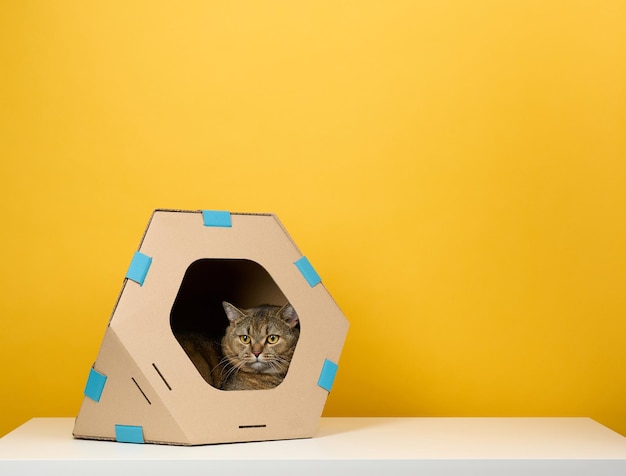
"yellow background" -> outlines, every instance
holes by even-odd
[[[323,278],[324,283],[352,323],[337,379],[324,413],[331,416],[589,416],[626,435],[626,2],[605,0],[230,1],[87,1],[15,1],[0,4],[0,287],[0,435],[34,416],[72,416],[77,413],[89,367],[94,361],[127,268],[154,207],[275,212]]]

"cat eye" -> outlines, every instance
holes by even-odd
[[[240,335],[239,337],[240,341],[244,344],[249,344],[251,339],[250,340],[250,336],[246,335]]]
[[[279,336],[277,335],[269,335],[267,338],[267,343],[271,344],[275,344],[278,342],[279,338]]]

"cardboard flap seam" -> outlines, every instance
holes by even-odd
[[[232,222],[231,213],[227,211],[219,211],[203,210],[202,214],[204,226],[209,227],[225,227],[229,228],[232,227]]]
[[[312,288],[321,282],[321,278],[315,270],[306,256],[303,256],[298,260],[294,263],[305,279]]]
[[[136,250],[128,270],[126,274],[126,278],[136,282],[141,286],[143,286],[145,280],[152,262],[152,258]]]
[[[335,379],[336,373],[338,369],[338,365],[330,360],[326,359],[323,365],[317,385],[330,392]]]
[[[115,424],[115,429],[116,441],[120,442],[129,443],[144,443],[143,428],[142,426],[122,425]]]
[[[107,380],[107,376],[97,371],[92,367],[90,371],[84,392],[84,395],[96,402],[99,402]]]

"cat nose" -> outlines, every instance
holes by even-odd
[[[254,356],[258,358],[261,353],[260,351],[253,351],[252,354],[253,352]]]

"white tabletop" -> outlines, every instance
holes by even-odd
[[[185,447],[78,440],[72,438],[73,418],[36,418],[26,423],[0,440],[0,475],[72,475],[77,474],[110,475],[114,472],[125,474],[140,471],[152,475],[179,473],[183,476],[206,475],[210,471],[227,471],[229,475],[246,474],[279,476],[324,473],[330,475],[359,471],[359,476],[387,473],[412,475],[421,470],[434,475],[504,474],[561,475],[626,475],[626,438],[587,418],[322,418],[316,437],[311,439]]]

